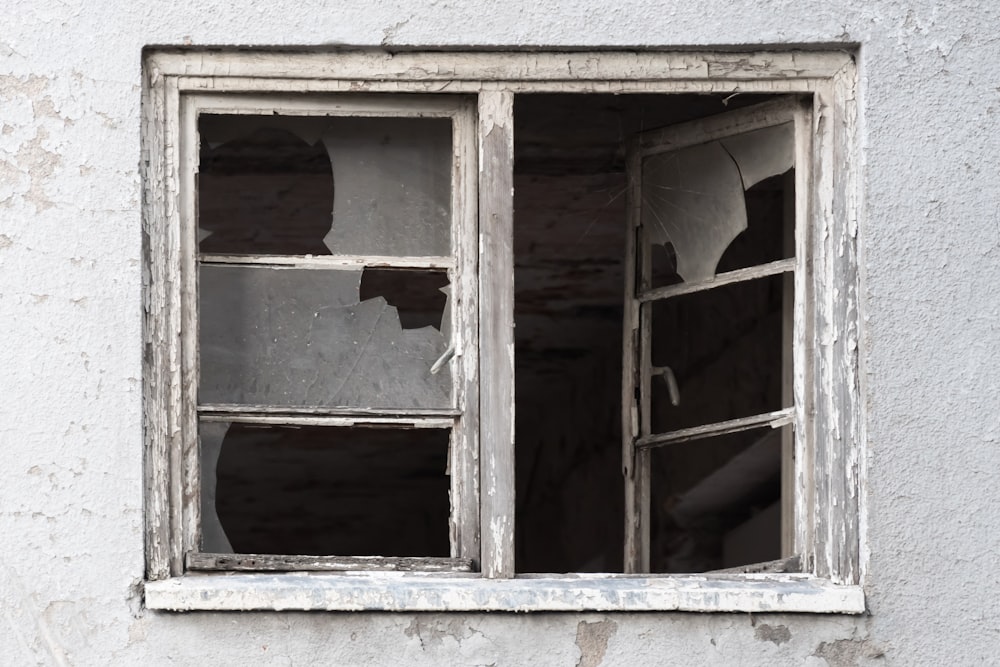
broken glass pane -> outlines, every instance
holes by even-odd
[[[650,562],[652,572],[666,573],[699,572],[773,560],[781,557],[781,492],[782,438],[791,436],[791,426],[776,428],[765,427],[656,448],[651,453],[651,539]]]
[[[779,275],[730,285],[652,303],[647,306],[652,315],[651,347],[653,370],[650,388],[652,433],[660,433],[782,409],[783,366],[782,299],[784,277]],[[669,381],[671,373],[676,382],[676,392],[672,396]]]
[[[229,424],[217,422],[201,422],[199,429],[200,446],[201,502],[201,513],[202,551],[212,553],[228,553],[233,550],[218,515],[216,507],[217,491],[217,465]]]
[[[226,433],[218,463],[217,507],[221,521],[236,553],[327,555],[449,556],[449,479],[446,473],[450,431],[446,429],[353,428],[308,426],[294,427],[233,423]]]
[[[441,118],[333,118],[323,138],[333,166],[335,188],[332,226],[323,241],[333,254],[363,255],[450,256],[452,147],[451,120]]]
[[[362,270],[327,270],[204,265],[200,270],[201,402],[297,407],[442,408],[452,406],[450,365],[445,364],[434,374],[431,367],[449,350],[450,332],[428,327],[403,330],[396,309],[381,296],[359,300]],[[445,302],[443,310],[446,314],[451,305]]]
[[[223,254],[330,254],[323,240],[329,229],[334,196],[333,172],[326,149],[319,140],[328,119],[307,117],[206,115],[200,118],[199,128],[202,139],[198,180],[198,220],[201,252]]]
[[[451,180],[453,169],[451,122],[448,118],[203,115],[198,122],[201,139],[198,203],[200,252],[220,254],[315,254],[409,256],[450,256]]]
[[[396,308],[403,329],[416,329],[429,326],[442,331],[442,321],[448,296],[449,282],[447,272],[426,270],[365,268],[360,285],[360,295],[362,300],[382,296],[392,306]]]
[[[645,157],[642,169],[642,206],[643,242],[652,246],[651,253],[655,258],[655,246],[670,244],[676,260],[676,275],[657,276],[652,286],[708,279],[714,276],[725,253],[732,243],[748,226],[748,205],[743,192],[765,179],[787,172],[793,165],[793,125],[787,123],[721,140]],[[782,210],[779,205],[776,216],[780,223]],[[779,233],[776,238],[780,241],[785,237]]]
[[[766,178],[782,174],[793,167],[794,153],[794,124],[790,122],[729,137],[720,141],[738,165],[741,175],[744,189],[748,189]]]

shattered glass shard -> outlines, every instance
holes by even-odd
[[[746,210],[740,173],[736,163],[721,144],[713,142],[675,151],[653,155],[644,160],[642,178],[642,220],[647,243],[656,244],[672,243],[677,258],[677,272],[686,282],[713,277],[719,260],[733,239],[746,228]]]
[[[230,553],[232,549],[227,535],[218,515],[216,502],[217,490],[217,467],[224,440],[231,424],[224,422],[202,422],[199,427],[200,445],[201,503],[201,523],[202,539],[201,550],[210,553]]]
[[[714,276],[720,259],[733,240],[747,228],[747,209],[744,191],[769,177],[784,173],[794,166],[794,128],[792,123],[786,123],[687,148],[652,155],[644,159],[642,175],[642,219],[645,243],[655,245],[671,244],[676,255],[676,272],[685,281],[705,280]]]
[[[332,121],[323,139],[332,162],[335,187],[331,227],[323,241],[332,253],[353,255],[446,256],[450,254],[452,148],[450,120],[434,118],[340,118]]]
[[[449,347],[450,331],[431,328],[402,329],[397,311],[380,296],[361,301],[358,296],[362,270],[320,270],[225,266],[202,266],[200,296],[201,362],[200,402],[237,404],[302,407],[436,408],[451,406],[451,374],[448,368],[431,375],[430,368]]]

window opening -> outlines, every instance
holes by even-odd
[[[215,511],[234,554],[303,554],[351,556],[378,555],[448,557],[449,480],[446,474],[449,434],[447,429],[409,429],[322,427],[297,427],[218,422],[202,425],[203,447],[217,448],[205,442],[206,437],[222,438],[216,473]],[[212,544],[206,534],[205,551],[229,554],[225,543]]]
[[[629,178],[626,147],[642,133],[774,99],[768,96],[646,95],[523,94],[514,96],[514,194],[517,518],[517,569],[526,572],[622,571],[621,387],[623,294]],[[648,157],[655,167],[639,174],[651,194],[643,199],[643,211],[655,228],[645,239],[653,288],[790,258],[785,236],[785,202],[791,156],[791,134],[784,129],[767,128],[700,147]],[[776,410],[788,404],[783,394],[785,279],[780,275],[652,303],[652,432],[662,432]],[[753,495],[727,498],[730,505],[710,510],[715,533],[709,541],[700,536],[695,550],[660,529],[675,520],[658,506],[651,523],[654,534],[653,572],[696,572],[749,563],[756,553],[781,554],[780,529],[757,532],[758,549],[721,551],[725,535],[760,509]],[[699,484],[700,497],[722,492],[717,474],[753,445],[745,434],[716,437],[722,446],[698,442],[657,453],[652,471],[658,499],[670,505]],[[777,458],[765,459],[771,467],[758,493],[770,501],[780,499],[781,448]],[[654,189],[651,184],[670,178],[680,181]],[[722,232],[706,228],[708,219],[723,227]],[[774,511],[758,520],[773,521]]]

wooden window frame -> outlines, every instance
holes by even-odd
[[[856,235],[855,70],[852,56],[844,52],[404,52],[354,50],[335,53],[159,50],[145,53],[143,85],[144,419],[146,495],[146,603],[156,609],[604,610],[797,611],[859,613],[863,612],[860,480],[861,421],[857,345],[858,336]],[[515,575],[513,557],[514,505],[512,196],[514,94],[527,93],[763,93],[807,95],[812,99],[811,178],[808,184],[810,325],[817,338],[795,349],[808,357],[806,436],[796,493],[804,566],[800,573],[750,573],[690,575]],[[488,378],[479,388],[479,446],[464,455],[478,464],[479,573],[393,572],[316,573],[289,575],[192,573],[184,568],[184,554],[196,540],[197,516],[185,499],[197,494],[197,476],[182,462],[193,457],[189,405],[196,390],[186,306],[193,297],[191,230],[180,223],[194,184],[184,182],[181,117],[189,100],[303,94],[464,94],[476,98],[476,155],[467,155],[467,166],[479,179],[467,192],[478,214],[478,271],[471,272],[479,292],[477,377]]]
[[[755,567],[793,571],[810,566],[808,522],[795,519],[810,512],[799,489],[806,488],[810,448],[808,424],[813,397],[806,387],[811,372],[812,310],[812,286],[809,279],[812,253],[809,219],[809,197],[811,178],[812,113],[808,98],[787,95],[778,99],[639,134],[631,139],[626,158],[630,175],[625,267],[626,282],[623,321],[622,452],[625,483],[625,523],[624,568],[627,573],[650,572],[651,476],[652,450],[752,429],[789,427],[781,435],[781,559]],[[646,158],[785,124],[791,126],[793,173],[784,177],[794,196],[784,201],[785,238],[781,239],[789,258],[718,274],[699,280],[658,287],[651,286],[652,268],[647,244],[638,241],[645,232],[642,213],[642,162]],[[783,277],[782,409],[656,433],[651,429],[652,339],[652,304],[658,301],[779,275]]]

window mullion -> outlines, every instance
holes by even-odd
[[[515,573],[514,554],[514,343],[513,320],[514,295],[513,274],[513,94],[507,91],[485,91],[479,95],[479,122],[480,188],[479,192],[480,248],[480,374],[484,381],[480,389],[482,572],[488,578],[509,578]]]

